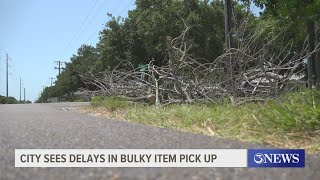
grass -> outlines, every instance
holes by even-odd
[[[105,97],[96,96],[92,98],[91,104],[93,107],[97,107],[102,106],[106,108],[110,111],[114,111],[118,109],[122,109],[126,108],[130,106],[130,103],[121,98],[113,96],[104,98]]]
[[[238,106],[234,106],[228,103],[212,104],[173,105],[165,107],[158,107],[150,105],[138,104],[131,104],[119,98],[114,97],[106,98],[96,97],[92,99],[92,110],[102,107],[98,112],[107,111],[104,115],[118,118],[149,125],[177,129],[191,132],[224,137],[263,144],[269,144],[277,147],[298,148],[305,148],[308,152],[315,153],[320,153],[320,91],[308,90],[303,92],[286,94],[281,96],[277,99],[268,101],[264,103],[249,103]]]

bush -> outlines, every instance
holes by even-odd
[[[0,103],[3,104],[16,104],[19,102],[13,97],[8,97],[0,96]]]
[[[113,96],[106,98],[103,105],[108,109],[108,110],[113,111],[117,109],[125,108],[129,106],[130,105],[125,99]]]
[[[261,107],[259,113],[261,113],[261,117],[266,120],[266,122],[280,130],[287,132],[300,131],[304,131],[311,132],[320,129],[320,92],[315,90],[307,90],[307,91],[296,93],[290,93],[282,97],[275,101],[268,102],[265,106],[265,108]]]
[[[100,96],[93,96],[91,100],[91,105],[94,107],[101,106],[103,103],[104,98]]]
[[[106,97],[106,98],[99,96],[94,96],[91,101],[91,105],[94,107],[102,106],[107,108],[108,110],[113,111],[117,109],[125,108],[129,106],[130,104],[125,99],[118,97],[114,96]]]

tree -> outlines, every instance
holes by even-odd
[[[93,71],[97,71],[101,70],[99,67],[98,61],[99,55],[97,51],[94,47],[86,45],[82,45],[78,50],[76,55],[74,55],[70,58],[70,62],[65,64],[66,66],[58,77],[55,86],[51,87],[46,87],[39,98],[38,102],[46,102],[51,97],[58,97],[59,94],[66,95],[68,100],[73,100],[73,93],[80,88],[86,88],[85,84],[81,81],[80,74],[85,74]]]
[[[155,64],[159,66],[163,65],[168,62],[163,60],[167,55],[166,51],[165,40],[166,36],[176,37],[188,26],[192,27],[191,31],[188,35],[191,40],[197,45],[191,52],[196,56],[211,61],[223,53],[224,34],[223,7],[223,1],[185,0],[184,1],[170,0],[166,1],[160,0],[153,1],[149,0],[136,0],[136,9],[128,12],[128,18],[115,17],[109,14],[111,20],[106,23],[106,27],[100,34],[100,40],[97,46],[100,56],[99,63],[106,69],[115,67],[120,61],[124,59],[128,60],[135,65],[148,63],[151,59],[155,59]],[[246,13],[240,8],[236,8],[236,12],[240,19]],[[240,7],[240,5],[234,3],[233,6]]]
[[[13,97],[9,97],[1,96],[0,94],[0,104],[16,104],[19,102]]]
[[[316,37],[316,27],[318,23],[319,25],[320,19],[320,0],[285,0],[287,1],[281,0],[254,0],[253,2],[258,6],[265,9],[265,14],[282,20],[283,24],[281,25],[288,24],[293,26],[291,27],[304,27],[305,30],[299,28],[300,32],[306,32],[308,36],[309,46],[309,52],[313,52],[317,43],[319,42],[319,37]],[[308,66],[309,86],[311,87],[315,85],[316,83],[320,84],[320,58],[319,54],[312,54],[308,61]],[[248,0],[241,0],[247,4],[251,2]]]
[[[67,94],[69,99],[73,98],[72,97],[72,93],[76,91],[80,88],[85,88],[85,84],[81,81],[79,74],[85,74],[92,71],[95,71],[97,67],[98,53],[94,47],[86,45],[82,45],[78,50],[77,54],[72,56],[70,59],[71,61],[70,63],[66,63],[66,66],[59,77],[58,76],[58,80],[56,83],[56,88],[59,89],[62,94]]]
[[[167,49],[165,40],[166,36],[177,37],[184,31],[186,27],[191,27],[186,39],[190,40],[192,47],[190,53],[193,57],[197,57],[197,61],[203,63],[212,62],[223,53],[225,36],[224,29],[224,6],[222,0],[211,1],[207,0],[136,0],[136,8],[128,12],[128,18],[115,17],[111,14],[108,14],[109,19],[106,23],[105,28],[100,32],[99,41],[95,47],[83,45],[79,48],[77,54],[72,56],[59,76],[54,87],[45,90],[41,99],[46,101],[47,95],[58,96],[60,92],[72,100],[72,93],[78,89],[85,87],[80,76],[89,72],[94,73],[112,69],[118,65],[123,60],[129,61],[133,66],[137,68],[139,64],[144,64],[148,63],[153,59],[154,65],[161,66],[168,65]],[[235,17],[234,22],[240,22],[248,13],[244,10],[243,6],[233,2],[234,11]],[[94,89],[94,86],[88,88]],[[50,93],[45,92],[50,90]]]

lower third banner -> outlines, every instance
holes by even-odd
[[[290,168],[305,167],[305,151],[301,149],[219,149],[15,149],[15,167],[241,167],[258,168],[285,167]]]
[[[247,149],[15,149],[15,167],[247,167]]]

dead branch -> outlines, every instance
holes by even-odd
[[[159,67],[154,65],[152,59],[148,65],[148,70],[144,72],[137,68],[128,61],[123,60],[113,69],[98,73],[94,73],[81,74],[81,78],[86,84],[97,87],[97,91],[90,93],[108,96],[113,95],[122,97],[130,101],[139,102],[146,102],[158,105],[167,105],[175,103],[189,103],[199,101],[208,101],[213,102],[217,100],[229,97],[235,105],[251,102],[260,102],[276,96],[283,91],[296,87],[305,85],[305,61],[310,57],[312,53],[319,52],[319,44],[313,52],[308,52],[308,43],[305,42],[300,52],[293,51],[292,46],[292,42],[279,46],[279,38],[285,34],[285,31],[268,39],[262,35],[265,29],[259,28],[253,32],[246,30],[250,27],[247,23],[240,27],[234,33],[239,36],[238,43],[238,47],[232,48],[211,62],[204,63],[200,63],[199,58],[193,57],[192,50],[195,46],[193,42],[188,39],[189,26],[177,37],[172,39],[169,35],[166,40],[167,50],[169,57],[167,65]],[[231,76],[228,67],[230,58],[232,58],[232,74]]]

